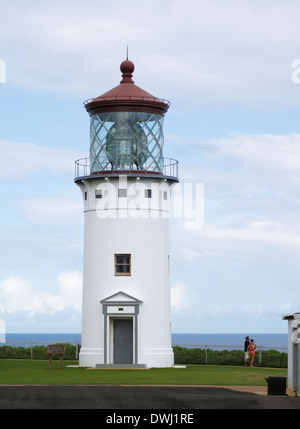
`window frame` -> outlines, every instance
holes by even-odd
[[[127,188],[118,188],[118,198],[127,198]]]
[[[114,257],[114,272],[115,276],[131,276],[131,254],[125,253],[127,254],[124,253],[120,254],[115,254]],[[129,271],[127,272],[118,272],[117,269],[118,266],[127,266],[129,267]],[[128,257],[129,262],[127,263],[118,263],[117,260],[118,257]]]

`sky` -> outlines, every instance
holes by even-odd
[[[1,0],[0,43],[0,172],[1,205],[0,216],[0,319],[7,333],[80,332],[83,258],[83,208],[80,191],[74,182],[74,160],[88,156],[89,146],[89,117],[83,105],[84,100],[99,96],[119,84],[121,77],[119,66],[126,57],[127,47],[135,68],[133,80],[139,86],[157,97],[170,100],[171,104],[164,121],[165,156],[179,160],[180,186],[202,184],[204,217],[202,225],[191,229],[184,217],[170,219],[170,276],[173,333],[286,333],[287,326],[281,315],[300,311],[299,281],[300,277],[300,61],[299,28],[300,2],[292,0],[146,0],[51,0]]]

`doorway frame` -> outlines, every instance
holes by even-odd
[[[104,364],[114,364],[113,359],[113,322],[116,318],[129,319],[133,319],[133,365],[138,363],[138,324],[139,306],[143,302],[121,291],[100,301],[104,318]]]

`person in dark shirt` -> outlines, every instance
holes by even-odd
[[[249,356],[248,347],[250,343],[250,339],[248,335],[245,339],[244,346],[244,354],[245,366],[249,366]]]

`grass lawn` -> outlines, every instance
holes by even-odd
[[[49,362],[45,360],[16,360],[0,359],[0,385],[63,385],[96,384],[130,384],[149,385],[153,384],[162,385],[217,385],[224,386],[237,385],[246,386],[267,386],[266,377],[273,376],[287,376],[287,369],[234,367],[226,366],[187,365],[186,368],[156,368],[144,370],[116,370],[104,369],[100,370],[75,367],[75,369],[66,365],[78,365],[78,362],[68,361],[63,361],[63,369],[60,369],[59,361],[52,361],[52,369],[49,368]]]

